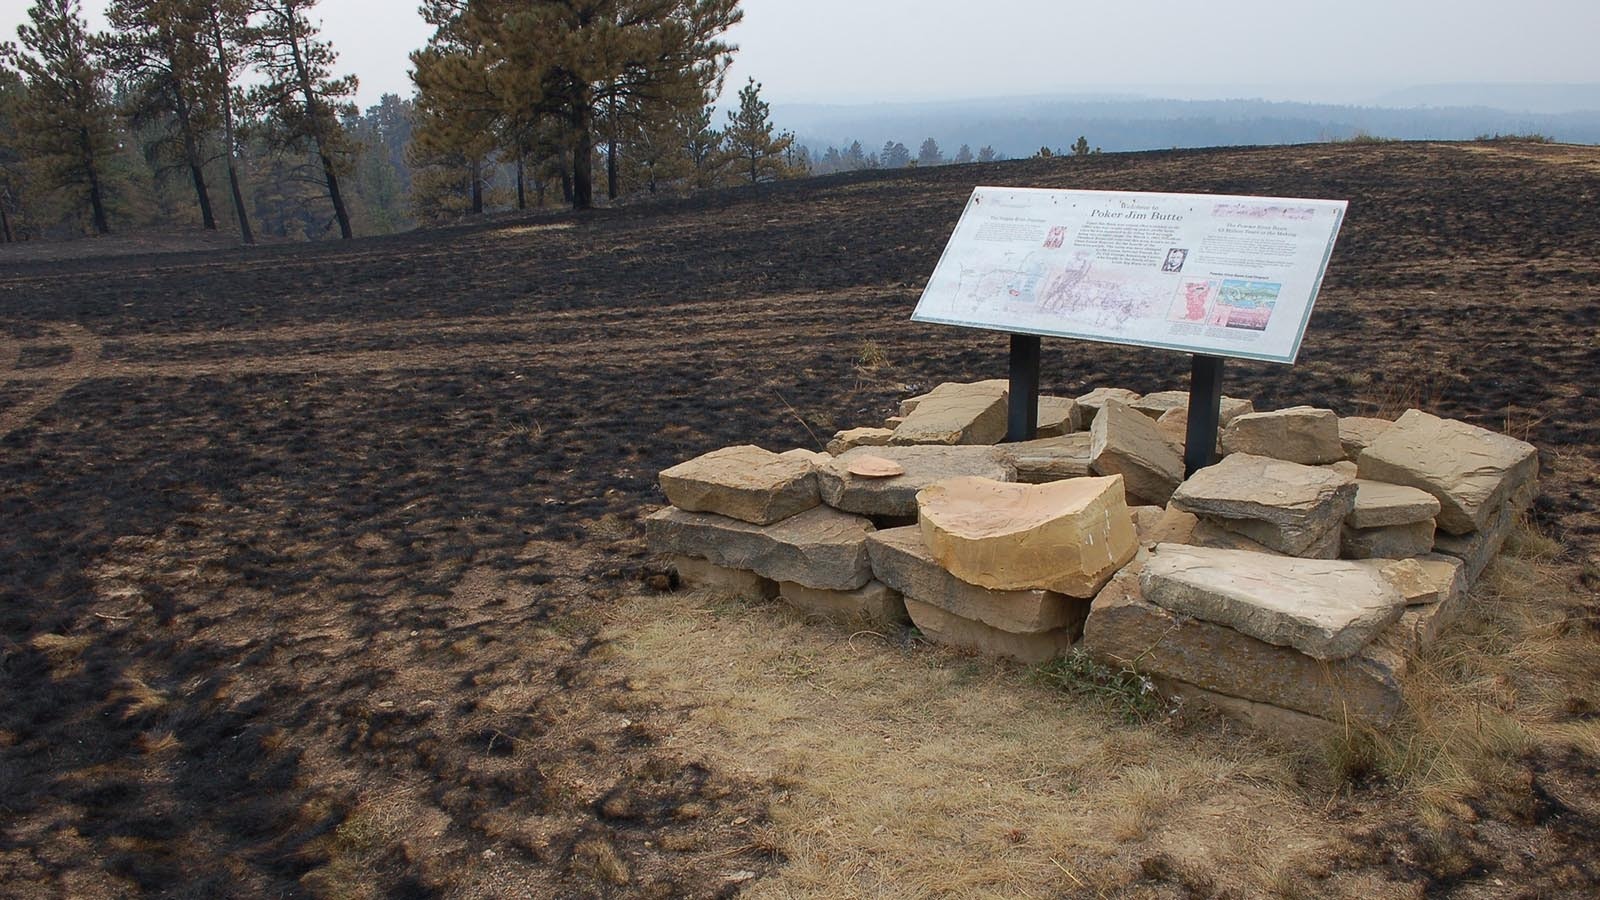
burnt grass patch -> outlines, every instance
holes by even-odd
[[[599,673],[597,633],[609,604],[657,572],[641,541],[640,513],[662,503],[654,475],[672,463],[728,443],[815,447],[839,428],[877,423],[902,396],[940,382],[1002,375],[1004,336],[912,325],[906,320],[972,185],[983,183],[1347,198],[1352,209],[1297,367],[1229,364],[1226,390],[1267,407],[1307,403],[1370,416],[1419,405],[1535,441],[1546,485],[1533,517],[1576,561],[1596,557],[1600,345],[1595,342],[1600,153],[1578,148],[1387,144],[1138,154],[841,176],[573,216],[561,214],[342,244],[14,265],[0,276],[0,327],[22,346],[0,386],[0,413],[24,406],[49,376],[80,378],[56,401],[0,433],[0,877],[16,896],[129,892],[180,896],[333,894],[354,878],[380,896],[494,895],[506,883],[559,896],[717,896],[731,870],[769,871],[780,862],[758,833],[777,788],[669,749],[662,739],[682,715]],[[1592,759],[1530,760],[1529,810],[1483,809],[1482,824],[1453,841],[1386,817],[1376,788],[1365,812],[1369,851],[1350,861],[1445,890],[1493,875],[1565,892],[1594,885],[1594,818],[1557,798],[1600,788]],[[1070,395],[1104,384],[1149,391],[1183,385],[1188,360],[1164,353],[1045,341],[1045,388]],[[50,333],[77,324],[103,342],[98,367],[75,374]],[[1541,869],[1507,851],[1534,828],[1557,837],[1565,863]]]

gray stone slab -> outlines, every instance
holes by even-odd
[[[1061,436],[1001,445],[997,448],[1005,459],[1015,468],[1019,483],[1040,484],[1092,475],[1090,460],[1091,436],[1089,432],[1077,432]]]
[[[1346,524],[1341,530],[1340,556],[1348,560],[1371,559],[1400,559],[1424,555],[1433,551],[1435,543],[1436,528],[1432,518],[1424,521],[1405,525],[1396,525],[1362,529],[1353,528]]]
[[[1271,644],[1290,647],[1318,660],[1338,660],[1354,655],[1402,614],[1406,603],[1398,590],[1371,567],[1340,560],[1314,560],[1160,543],[1142,568],[1141,587],[1144,599],[1166,609],[1226,627]]]
[[[1008,461],[1005,451],[998,447],[922,445],[918,446],[857,448],[817,467],[816,478],[822,500],[830,506],[843,511],[867,516],[913,517],[917,515],[916,492],[940,481],[956,477],[973,476],[1006,482],[1016,481],[1016,468]],[[862,456],[874,456],[894,461],[905,468],[905,474],[889,478],[866,478],[848,472],[849,463]]]
[[[1416,488],[1358,478],[1356,482],[1357,490],[1354,506],[1345,521],[1351,527],[1361,529],[1414,524],[1435,519],[1441,508],[1440,502],[1431,494]]]
[[[1442,507],[1437,519],[1440,530],[1458,536],[1483,529],[1510,495],[1537,477],[1538,454],[1531,444],[1466,423],[1441,418],[1418,410],[1409,410],[1359,455],[1358,466],[1361,478],[1410,486],[1424,490],[1438,499]]]
[[[873,530],[870,520],[820,506],[772,525],[760,526],[713,514],[692,512],[669,507],[651,515],[645,520],[647,545],[652,553],[667,553],[702,558],[722,567],[752,571],[779,582],[793,582],[817,589],[854,590],[867,584],[872,575],[865,539]]]
[[[1234,454],[1192,476],[1179,487],[1171,499],[1174,507],[1223,524],[1272,549],[1293,556],[1337,557],[1340,527],[1354,505],[1357,487],[1343,476],[1328,469],[1247,454]]]

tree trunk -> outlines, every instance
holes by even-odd
[[[203,164],[190,122],[188,106],[179,89],[176,93],[174,106],[183,137],[185,160],[189,167],[202,216],[204,229],[213,231],[218,230],[203,171]]]
[[[221,93],[224,118],[224,135],[226,143],[227,165],[231,193],[243,244],[253,245],[255,241],[243,199],[236,164],[235,130],[231,91],[231,65],[223,42],[222,29],[217,4],[209,4],[213,43],[216,53],[217,71],[224,82]]]
[[[11,243],[15,241],[10,225],[8,216],[5,209],[4,197],[0,195],[0,235],[3,235],[3,239],[4,243]]]
[[[561,178],[563,197],[563,202],[569,205],[573,203],[575,194],[572,175],[569,167],[563,164],[561,168]]]
[[[83,158],[84,168],[88,181],[93,226],[97,234],[102,235],[108,234],[110,230],[104,205],[101,185],[94,158],[91,138],[86,128],[82,128],[79,135]]]
[[[515,172],[516,176],[516,207],[518,211],[524,211],[526,207],[525,170],[523,157],[520,153],[516,160]]]
[[[327,182],[330,197],[340,229],[341,237],[347,240],[353,238],[353,233],[348,215],[331,158],[326,153],[319,153]]]
[[[478,216],[483,215],[482,164],[481,159],[475,158],[471,161],[471,215]]]
[[[243,199],[241,187],[233,157],[232,143],[230,138],[227,168],[232,198],[241,232],[242,242],[247,245],[253,245],[255,241]]]
[[[575,98],[571,116],[573,129],[573,192],[572,203],[574,208],[580,210],[592,209],[593,203],[593,114],[586,91],[579,91]]]

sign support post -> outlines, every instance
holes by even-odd
[[[1215,459],[1215,448],[1218,437],[1224,358],[1197,354],[1192,357],[1192,369],[1184,461],[1186,478],[1193,476],[1196,472],[1211,465]]]
[[[1012,443],[1032,440],[1037,436],[1039,391],[1041,360],[1041,337],[1034,335],[1012,334],[1010,340],[1010,362],[1007,442]]]

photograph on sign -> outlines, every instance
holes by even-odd
[[[1348,204],[1344,201],[1201,195],[977,187],[913,315],[914,321],[1150,347],[1216,356],[1290,363],[1295,360]]]

